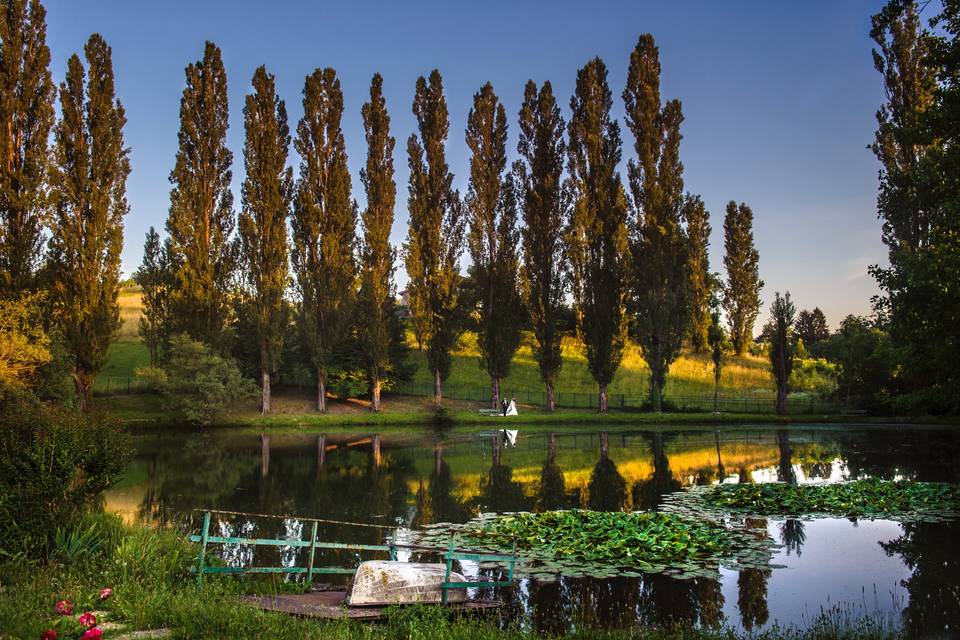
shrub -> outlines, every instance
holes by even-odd
[[[164,395],[166,407],[180,420],[193,424],[208,424],[230,404],[250,400],[257,396],[257,387],[253,381],[243,377],[235,361],[216,355],[208,345],[191,339],[184,334],[171,338],[168,361],[161,367],[149,367],[138,369],[135,373]]]
[[[84,414],[61,406],[44,404],[30,393],[7,386],[0,386],[0,555],[14,555],[19,553],[48,555],[58,529],[65,530],[74,525],[104,490],[113,484],[123,469],[129,454],[128,438],[116,423],[101,416]]]

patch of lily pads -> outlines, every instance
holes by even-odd
[[[875,478],[835,484],[796,485],[778,483],[717,485],[701,492],[685,492],[696,498],[702,499],[706,506],[722,512],[768,516],[817,517],[834,516],[897,520],[902,522],[937,521],[955,518],[960,512],[960,486],[948,484],[907,481],[882,481]]]
[[[636,577],[652,573],[660,573],[683,579],[716,577],[719,567],[769,569],[773,549],[777,546],[767,537],[745,527],[710,519],[697,519],[672,513],[650,512],[604,512],[583,510],[531,513],[485,514],[463,525],[445,523],[428,527],[416,534],[418,543],[444,549],[453,535],[457,547],[493,552],[509,551],[515,542],[518,559],[515,575],[532,577],[542,582],[554,581],[559,576],[605,578],[625,576]]]

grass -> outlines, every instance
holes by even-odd
[[[100,514],[91,519],[104,533],[99,548],[78,549],[68,558],[52,553],[55,560],[40,562],[22,558],[6,559],[0,566],[0,626],[6,638],[38,638],[55,618],[54,603],[67,598],[78,605],[75,614],[94,607],[104,612],[97,622],[105,620],[129,630],[167,628],[175,638],[192,639],[273,638],[399,640],[429,639],[444,640],[491,639],[528,640],[543,637],[528,629],[501,628],[496,621],[482,618],[450,618],[440,607],[413,607],[395,610],[385,625],[368,625],[346,622],[323,622],[256,610],[241,603],[235,595],[252,590],[262,593],[288,591],[290,586],[267,579],[248,582],[230,579],[207,579],[202,590],[195,590],[189,571],[196,551],[172,531],[121,526],[115,517]],[[879,639],[897,637],[895,630],[869,620],[857,623],[845,622],[840,618],[823,618],[807,630],[776,629],[750,637],[799,640],[825,640],[829,638]],[[575,635],[550,636],[557,638],[575,637],[584,640],[623,640],[645,638],[652,640],[696,639],[700,640],[733,639],[739,636],[732,630],[699,628],[682,625],[674,627],[634,627],[617,630],[578,629]],[[95,594],[108,585],[114,591],[109,600],[98,602]]]

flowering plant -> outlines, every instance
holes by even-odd
[[[49,628],[40,635],[41,640],[101,640],[103,632],[98,626],[96,614],[92,610],[94,602],[107,600],[113,593],[112,588],[104,588],[99,591],[97,598],[90,598],[90,602],[75,603],[68,599],[64,599],[57,602],[54,607],[54,612],[56,616],[51,623]],[[73,616],[75,608],[84,612],[79,615]]]

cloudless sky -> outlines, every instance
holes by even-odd
[[[100,32],[112,47],[118,96],[127,110],[125,139],[132,149],[123,269],[129,275],[141,261],[144,233],[151,224],[162,230],[167,215],[170,173],[177,147],[178,111],[186,64],[201,57],[205,39],[221,46],[228,76],[231,126],[228,143],[234,154],[234,192],[239,210],[243,135],[242,104],[255,68],[263,63],[277,78],[279,95],[286,101],[292,132],[301,115],[303,78],[318,66],[337,69],[345,96],[344,130],[356,199],[364,205],[359,173],[366,151],[360,112],[373,72],[381,72],[396,145],[398,200],[392,239],[398,245],[406,237],[406,139],[416,128],[411,108],[415,79],[436,67],[442,72],[451,121],[447,158],[461,192],[465,192],[469,157],[463,133],[473,94],[490,80],[510,115],[510,161],[516,157],[516,119],[526,79],[550,80],[567,119],[576,70],[597,54],[605,60],[624,139],[624,158],[632,156],[632,138],[623,121],[622,92],[630,53],[640,33],[652,32],[660,49],[662,98],[680,98],[685,113],[681,151],[686,190],[701,194],[712,216],[711,269],[722,271],[722,218],[728,200],[744,201],[753,208],[764,300],[763,321],[774,292],[790,290],[798,309],[821,306],[833,327],[848,313],[867,313],[876,287],[867,265],[886,261],[875,211],[878,164],[867,146],[873,138],[875,111],[883,100],[881,79],[871,62],[870,16],[881,8],[882,0],[779,2],[535,2],[531,0],[456,2],[185,1],[45,0],[54,79],[61,83],[69,54],[80,51],[89,33]],[[291,146],[291,165],[299,163]],[[407,276],[398,271],[401,288]]]

